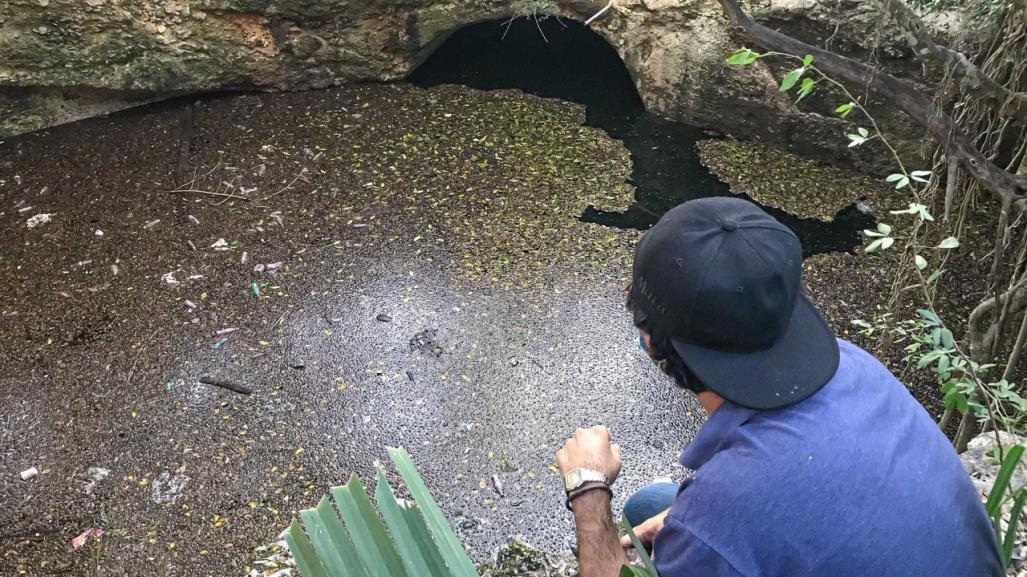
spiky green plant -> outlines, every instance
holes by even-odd
[[[388,452],[413,499],[409,501],[397,499],[383,472],[379,471],[374,493],[380,516],[357,477],[352,475],[346,485],[332,488],[331,493],[334,504],[325,496],[315,508],[300,511],[300,521],[294,520],[287,534],[286,539],[302,577],[478,577],[478,572],[446,520],[417,471],[408,453],[403,448],[389,448]]]
[[[346,485],[331,488],[331,500],[324,496],[315,508],[303,510],[286,533],[286,540],[301,577],[481,577],[447,521],[404,448],[388,448],[388,453],[413,500],[399,500],[380,469],[374,493],[377,510],[356,475],[352,475]],[[640,553],[645,567],[623,566],[620,577],[657,577],[650,561],[628,524],[621,522]]]

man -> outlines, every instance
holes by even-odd
[[[654,563],[661,577],[760,576],[978,577],[1003,575],[992,531],[979,497],[951,446],[929,415],[875,358],[850,343],[837,339],[801,289],[801,247],[793,233],[753,204],[733,197],[690,201],[671,210],[643,237],[636,252],[628,301],[645,350],[681,386],[693,391],[710,417],[681,455],[682,465],[696,472],[678,488],[657,485],[644,489],[627,501],[625,512],[642,541],[652,546]],[[615,577],[626,558],[627,540],[619,539],[611,514],[611,485],[621,469],[620,453],[603,426],[578,431],[557,454],[577,528],[581,577]]]

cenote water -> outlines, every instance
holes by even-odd
[[[424,88],[443,84],[459,84],[482,90],[517,89],[536,95],[579,103],[586,107],[588,125],[599,128],[623,142],[633,160],[632,183],[636,189],[634,203],[625,213],[601,211],[590,207],[579,216],[583,221],[621,228],[648,229],[669,209],[690,199],[731,194],[727,186],[701,164],[695,145],[698,140],[721,137],[702,129],[648,114],[629,74],[618,54],[604,39],[578,22],[549,18],[538,21],[523,18],[511,22],[493,21],[467,26],[454,33],[409,77],[409,81]],[[861,230],[872,226],[873,219],[850,204],[830,221],[800,218],[773,207],[760,206],[794,231],[801,240],[805,255],[852,250],[859,243]]]

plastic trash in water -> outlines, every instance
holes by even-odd
[[[90,537],[97,539],[103,537],[106,533],[103,529],[97,528],[91,528],[84,531],[79,535],[71,540],[71,545],[73,549],[78,549],[85,545]]]
[[[37,476],[39,473],[37,468],[33,466],[21,472],[20,476],[23,481],[27,481]]]

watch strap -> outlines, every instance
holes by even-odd
[[[584,483],[577,488],[568,492],[565,502],[565,505],[568,510],[573,512],[572,503],[575,499],[586,493],[596,490],[602,490],[606,492],[612,500],[613,492],[609,485],[603,481],[589,481]]]

